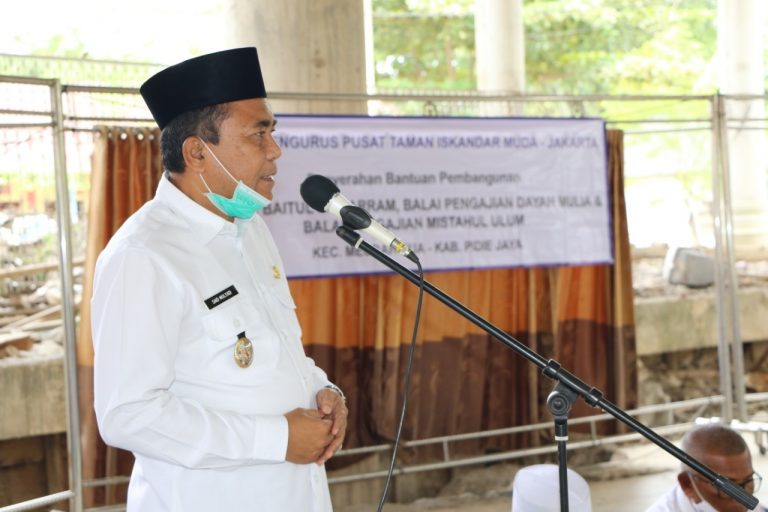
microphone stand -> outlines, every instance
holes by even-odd
[[[590,386],[565,369],[556,361],[552,359],[547,360],[521,342],[478,315],[425,280],[423,290],[540,368],[545,376],[557,382],[547,401],[547,405],[554,418],[555,426],[555,439],[558,444],[559,464],[560,500],[561,512],[568,512],[567,469],[566,448],[568,415],[575,400],[580,397],[589,405],[605,411],[684,463],[705,477],[717,488],[751,510],[758,506],[758,500],[744,489],[725,477],[718,474],[668,441],[609,401],[604,398],[602,392]],[[351,246],[358,248],[416,285],[421,284],[419,276],[363,240],[359,234],[345,225],[340,225],[336,231],[337,235]]]

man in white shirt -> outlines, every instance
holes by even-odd
[[[682,450],[718,474],[726,477],[750,493],[757,492],[763,478],[754,471],[748,447],[740,434],[723,424],[711,423],[695,427],[682,438]],[[744,512],[748,509],[716,487],[707,479],[686,465],[682,465],[676,486],[651,506],[646,512],[695,512],[699,511]],[[759,504],[756,511],[766,511]]]
[[[229,511],[331,511],[331,504],[324,464],[343,445],[348,413],[342,393],[304,353],[299,326],[280,257],[267,227],[257,212],[271,201],[281,151],[273,137],[276,122],[267,103],[256,48],[240,48],[197,57],[165,69],[146,81],[140,91],[162,131],[161,150],[165,172],[154,197],[124,223],[98,258],[92,303],[95,356],[95,407],[101,435],[108,444],[132,451],[136,459],[128,491],[128,511]]]

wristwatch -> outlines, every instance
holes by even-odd
[[[333,384],[329,384],[324,386],[324,389],[329,389],[337,393],[342,399],[342,400],[346,401],[346,397],[342,390],[337,386]]]

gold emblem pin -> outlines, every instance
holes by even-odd
[[[280,269],[276,266],[273,265],[272,268],[273,277],[276,279],[280,279],[281,278],[281,274]]]
[[[241,368],[247,368],[252,364],[253,358],[253,346],[250,340],[245,336],[245,332],[243,332],[238,335],[238,339],[235,345],[234,358],[237,365]]]

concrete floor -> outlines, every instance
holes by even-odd
[[[660,496],[670,489],[676,483],[676,475],[679,469],[679,461],[654,445],[644,443],[623,448],[619,460],[612,466],[589,471],[597,477],[588,476],[593,507],[593,512],[642,512]],[[408,504],[387,504],[383,509],[387,512],[415,512],[419,511],[442,512],[456,511],[465,512],[511,512],[511,498],[509,492],[489,498],[483,498],[471,495],[426,499]],[[761,455],[756,447],[753,434],[747,433],[743,435],[752,449],[754,469],[768,480],[768,455]],[[337,508],[335,512],[367,512],[377,510],[375,505],[353,506]],[[768,503],[768,481],[765,481],[757,494],[762,504]],[[644,473],[622,478],[606,479],[611,473],[616,474],[617,469],[624,473]]]

